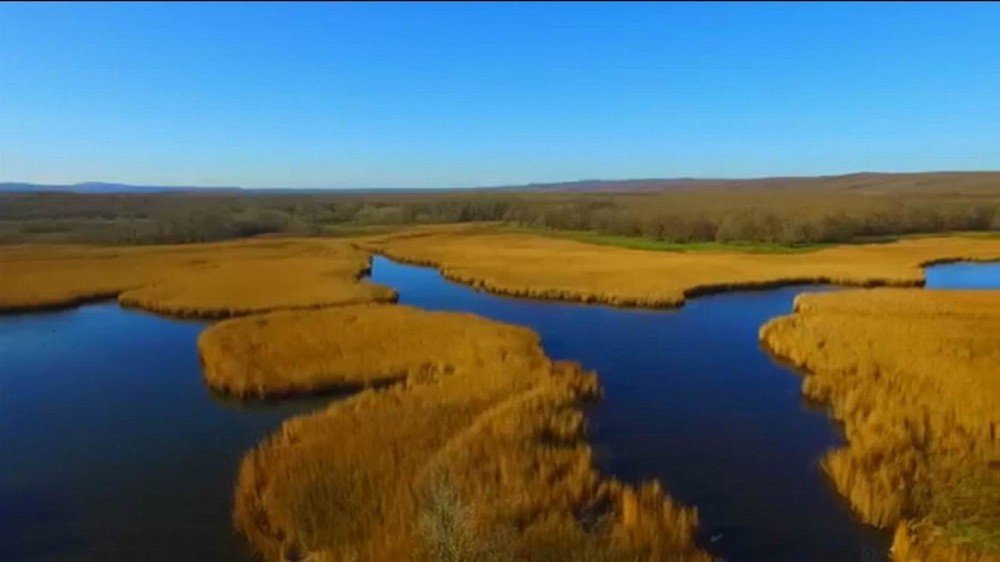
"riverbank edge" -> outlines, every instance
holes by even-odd
[[[370,237],[361,237],[349,243],[352,248],[368,254],[366,265],[353,273],[353,281],[358,282],[370,276],[372,255],[379,255],[401,263],[435,268],[448,280],[499,295],[521,298],[590,304],[601,304],[622,308],[672,309],[681,307],[688,299],[737,291],[758,291],[797,285],[822,284],[862,288],[881,287],[922,287],[925,282],[921,268],[933,265],[958,262],[988,262],[1000,260],[1000,255],[992,258],[952,255],[917,262],[913,265],[920,272],[917,278],[891,278],[876,275],[858,278],[827,276],[777,277],[764,281],[696,285],[683,290],[681,297],[625,297],[546,287],[515,287],[500,285],[473,275],[460,274],[451,266],[438,260],[416,259],[384,247]],[[388,288],[389,294],[343,301],[324,301],[306,305],[233,308],[192,308],[163,305],[154,300],[139,298],[129,293],[154,286],[155,282],[141,285],[102,290],[29,304],[0,305],[0,315],[29,313],[39,311],[58,311],[113,298],[123,307],[143,310],[170,317],[186,319],[219,320],[282,310],[302,310],[370,303],[391,303],[399,299],[394,289]],[[251,242],[254,238],[237,239]],[[412,229],[403,233],[420,232]]]
[[[860,499],[849,491],[841,489],[824,457],[821,464],[832,485],[851,507],[856,518],[865,523],[892,533],[890,554],[894,562],[932,562],[936,561],[963,562],[1000,562],[1000,552],[981,550],[942,534],[940,530],[922,522],[904,517],[894,518],[884,523],[872,520],[856,502]],[[845,425],[855,420],[838,417],[833,410],[844,400],[838,393],[820,390],[808,383],[820,374],[821,368],[810,364],[808,350],[797,349],[793,344],[782,339],[782,330],[815,310],[803,304],[815,295],[802,294],[795,297],[792,313],[772,318],[760,326],[758,334],[761,345],[777,360],[783,363],[802,378],[801,392],[804,398],[825,408],[832,422]],[[943,258],[922,263],[921,267],[955,263],[1000,263],[998,258],[973,260]],[[859,373],[870,384],[877,384],[880,377],[879,372],[859,369]],[[828,452],[847,451],[860,446],[850,439],[848,432],[842,432],[845,436],[845,444]],[[971,291],[1000,292],[977,289]]]
[[[233,308],[194,308],[163,305],[154,300],[137,298],[130,293],[155,286],[155,282],[141,285],[98,291],[92,293],[69,296],[63,299],[53,299],[32,304],[0,305],[0,316],[63,311],[94,303],[113,300],[122,308],[147,312],[173,319],[217,321],[287,310],[315,310],[330,307],[370,304],[390,304],[398,301],[398,294],[393,288],[384,287],[388,292],[384,295],[350,300],[324,301],[304,305]],[[365,266],[356,271],[351,279],[355,282],[359,282],[369,277],[372,265],[372,257],[369,253]]]
[[[921,271],[919,279],[893,279],[877,276],[857,279],[820,276],[787,277],[758,282],[707,284],[698,285],[684,290],[682,298],[629,298],[611,297],[599,294],[561,290],[552,288],[514,287],[500,285],[473,275],[463,275],[438,260],[413,258],[370,242],[353,243],[357,249],[404,264],[433,268],[450,281],[501,296],[586,304],[599,304],[621,308],[675,309],[683,306],[687,300],[699,297],[742,291],[763,291],[796,285],[829,285],[858,288],[892,287],[907,288],[922,288],[926,283],[922,269],[934,265],[963,262],[978,263],[990,263],[1000,261],[1000,255],[990,258],[950,256],[921,261],[913,265]]]

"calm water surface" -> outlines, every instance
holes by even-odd
[[[250,560],[242,539],[234,533],[230,518],[235,473],[242,454],[288,417],[319,404],[314,400],[248,407],[214,398],[203,385],[195,338],[206,324],[173,320],[124,309],[110,302],[58,312],[0,317],[0,561],[222,561]]]
[[[102,303],[61,312],[0,316],[0,561],[148,560],[243,561],[250,559],[229,521],[235,472],[241,455],[289,416],[321,406],[333,398],[287,401],[250,407],[214,397],[202,384],[195,340],[206,324],[163,318]],[[732,560],[851,560],[884,558],[887,537],[855,523],[820,474],[815,459],[841,439],[825,414],[800,400],[797,377],[758,349],[756,330],[768,318],[789,312],[796,293],[828,289],[799,287],[698,298],[676,311],[629,310],[496,297],[445,281],[435,271],[375,259],[374,280],[399,289],[402,302],[430,309],[467,311],[536,329],[551,357],[576,360],[599,372],[607,396],[589,412],[602,469],[631,481],[658,477],[677,499],[700,507],[706,547]],[[928,286],[1000,288],[1000,265],[951,264],[929,269]]]
[[[753,292],[736,292],[694,299],[678,310],[656,311],[504,298],[445,281],[436,270],[398,264],[383,258],[375,258],[372,280],[398,289],[401,303],[428,309],[466,311],[505,322],[529,326],[540,334],[546,351],[552,358],[577,360],[600,375],[606,397],[589,411],[593,441],[603,470],[630,482],[659,478],[674,498],[700,509],[703,544],[719,556],[736,561],[813,561],[884,560],[888,542],[888,535],[854,521],[845,502],[830,487],[816,463],[825,451],[842,443],[842,436],[823,410],[806,403],[799,393],[800,378],[759,348],[757,330],[768,319],[790,312],[795,294],[831,290],[820,286],[800,286]],[[1000,287],[1000,265],[951,264],[933,267],[928,274],[928,287]]]
[[[1000,289],[1000,262],[976,263],[959,262],[961,263],[945,264],[925,268],[926,288],[961,289]]]

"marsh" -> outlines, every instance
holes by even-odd
[[[287,418],[325,406],[333,397],[268,402],[240,402],[215,396],[203,384],[195,342],[207,323],[169,319],[103,302],[63,311],[0,316],[1,411],[0,441],[6,454],[1,478],[4,530],[0,544],[6,560],[80,560],[112,556],[137,556],[148,559],[246,560],[244,540],[233,534],[230,518],[233,481],[240,456]],[[600,468],[629,481],[658,477],[679,501],[700,508],[702,541],[709,550],[736,560],[775,559],[840,559],[867,551],[884,553],[887,537],[855,521],[816,465],[821,453],[843,440],[824,412],[800,398],[798,377],[757,347],[756,330],[768,318],[789,312],[794,295],[829,288],[797,287],[696,298],[677,311],[625,309],[497,297],[446,281],[433,269],[406,266],[376,257],[371,280],[398,289],[401,303],[436,310],[461,310],[535,329],[552,358],[577,360],[598,372],[606,396],[587,411]],[[928,287],[999,287],[1000,265],[958,263],[927,268]]]

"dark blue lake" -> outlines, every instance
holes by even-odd
[[[326,404],[332,397],[250,406],[214,397],[202,383],[195,339],[206,323],[181,321],[123,309],[111,302],[57,312],[0,316],[0,561],[151,560],[233,561],[250,559],[242,539],[234,534],[230,519],[232,491],[239,457],[288,417]],[[536,329],[551,357],[576,360],[599,372],[606,397],[589,411],[593,439],[602,469],[629,481],[658,477],[676,499],[700,508],[705,546],[730,560],[884,560],[887,537],[854,522],[842,501],[832,492],[815,463],[821,454],[841,438],[824,413],[800,400],[798,376],[769,358],[757,345],[757,329],[766,319],[789,312],[794,294],[819,287],[798,287],[697,298],[677,311],[654,311],[512,299],[485,294],[444,280],[432,269],[399,265],[380,258],[374,264],[373,279],[400,290],[401,302],[430,309],[467,311]],[[928,286],[1000,288],[1000,264],[950,264],[929,269]]]
[[[121,308],[110,302],[61,311],[0,317],[0,561],[229,561],[250,559],[242,538],[235,534],[230,518],[235,473],[241,456],[285,418],[329,400],[250,406],[214,398],[202,382],[195,340],[206,323],[173,320]]]

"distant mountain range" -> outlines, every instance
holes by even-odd
[[[820,176],[799,176],[732,179],[686,178],[611,180],[585,180],[555,183],[536,183],[523,185],[497,187],[492,189],[556,192],[641,192],[698,189],[805,188],[816,187],[850,189],[919,187],[1000,187],[1000,172],[992,171],[958,172],[949,171],[945,172],[891,173],[864,172],[840,175]]]
[[[214,187],[192,186],[154,186],[99,182],[91,182],[63,185],[52,185],[12,182],[0,182],[0,192],[45,192],[91,194],[191,192],[260,194],[291,193],[408,193],[454,191],[472,189],[488,191],[579,192],[610,193],[697,189],[805,188],[818,187],[849,189],[920,187],[1000,187],[1000,171],[979,172],[863,173],[824,176],[776,177],[737,179],[673,178],[657,179],[600,180],[596,179],[550,183],[536,183],[517,185],[443,189],[373,188],[331,189],[317,188],[259,188],[247,189],[234,186]]]
[[[130,193],[157,193],[187,191],[200,191],[217,192],[240,191],[240,187],[170,186],[153,186],[98,182],[88,182],[64,185],[54,184],[39,184],[15,182],[0,182],[0,192],[53,192],[93,194]]]

